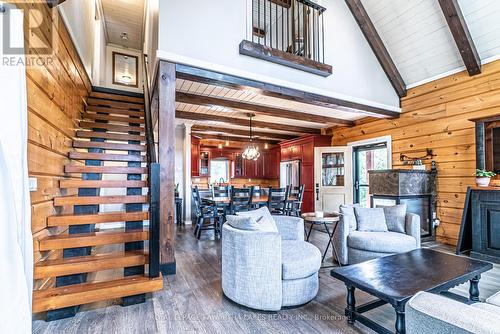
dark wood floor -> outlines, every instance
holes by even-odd
[[[299,308],[288,309],[275,313],[267,313],[250,310],[234,304],[222,295],[220,277],[220,242],[214,239],[212,233],[207,231],[199,242],[192,236],[192,230],[190,226],[176,230],[177,241],[176,248],[177,275],[165,277],[165,289],[154,294],[143,304],[126,307],[119,306],[118,301],[85,305],[76,317],[50,322],[36,319],[33,323],[33,333],[199,333],[369,333],[373,332],[359,323],[354,326],[348,326],[344,318],[345,298],[345,287],[341,282],[329,276],[329,269],[320,269],[320,287],[318,295],[313,301]],[[494,269],[484,274],[480,282],[481,299],[485,299],[500,289],[500,267],[496,265]],[[389,328],[393,328],[395,317],[390,306],[385,306],[368,313],[373,319]],[[324,251],[328,239],[326,234],[313,231],[310,241]],[[453,288],[453,292],[468,296],[468,284]],[[360,304],[372,299],[365,293],[357,291],[356,298]],[[441,251],[452,252],[452,248],[437,244],[425,245]],[[331,264],[331,258],[327,258],[324,265]]]

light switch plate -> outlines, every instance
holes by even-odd
[[[37,182],[37,178],[31,177],[29,179],[29,191],[32,192],[37,191],[38,186]]]

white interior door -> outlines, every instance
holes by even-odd
[[[335,146],[333,147],[321,147],[315,148],[315,169],[314,173],[315,177],[315,210],[327,212],[338,211],[341,204],[353,204],[353,189],[352,166],[352,147],[346,146]]]

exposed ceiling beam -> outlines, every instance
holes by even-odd
[[[407,95],[406,85],[403,79],[391,58],[383,42],[380,37],[360,0],[345,0],[346,3],[364,35],[389,80],[399,97],[403,97]]]
[[[217,72],[181,64],[176,64],[177,78],[197,82],[239,90],[250,90],[266,96],[274,97],[307,104],[331,108],[343,107],[352,109],[352,112],[379,118],[398,118],[400,113],[392,110],[376,107],[332,97],[303,91],[291,88],[276,85]]]
[[[218,106],[248,111],[258,114],[282,118],[298,120],[322,124],[334,124],[348,126],[354,125],[354,122],[347,120],[326,116],[310,114],[257,104],[249,103],[244,101],[230,100],[212,96],[205,96],[182,92],[176,92],[176,102],[208,106]]]
[[[208,126],[196,125],[192,125],[192,131],[208,133],[206,132],[212,132],[224,134],[234,135],[238,135],[249,136],[249,130],[237,129],[231,128],[227,128]],[[291,139],[296,138],[299,136],[286,134],[276,133],[272,133],[252,130],[252,135],[258,137],[280,139]]]
[[[234,141],[247,142],[249,141],[248,137],[238,137],[223,135],[219,135],[207,134],[199,132],[193,131],[193,129],[191,133],[201,138],[206,139],[215,139],[223,141]],[[279,140],[253,138],[253,142],[258,143],[263,143],[276,144],[280,142]]]
[[[250,125],[248,119],[244,119],[217,115],[204,114],[204,113],[189,112],[177,110],[176,113],[176,118],[199,121],[213,121],[226,123],[235,125],[246,126]],[[319,129],[274,123],[252,120],[252,125],[257,128],[266,129],[272,129],[299,133],[310,134],[321,134],[321,130]]]
[[[66,0],[47,0],[48,6],[51,8],[55,7],[60,4],[64,2]]]
[[[454,39],[464,63],[470,76],[476,75],[481,73],[481,61],[465,21],[457,0],[439,0],[440,5]]]

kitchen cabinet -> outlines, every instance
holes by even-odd
[[[199,175],[202,176],[209,176],[210,174],[210,165],[209,167],[210,161],[210,152],[208,151],[202,151],[201,150],[199,162],[200,160],[200,164],[199,171],[200,169]]]
[[[280,161],[301,160],[300,183],[305,185],[302,212],[310,212],[314,211],[314,147],[326,147],[331,146],[331,136],[313,135],[307,135],[293,140],[285,141],[280,143],[280,149],[281,157]],[[277,174],[279,178],[279,161],[277,165],[278,170]]]
[[[194,177],[199,177],[200,175],[199,167],[200,157],[200,139],[196,137],[192,136],[191,139],[191,176]]]
[[[234,153],[233,158],[233,178],[237,178],[244,177],[244,161],[241,153]]]

